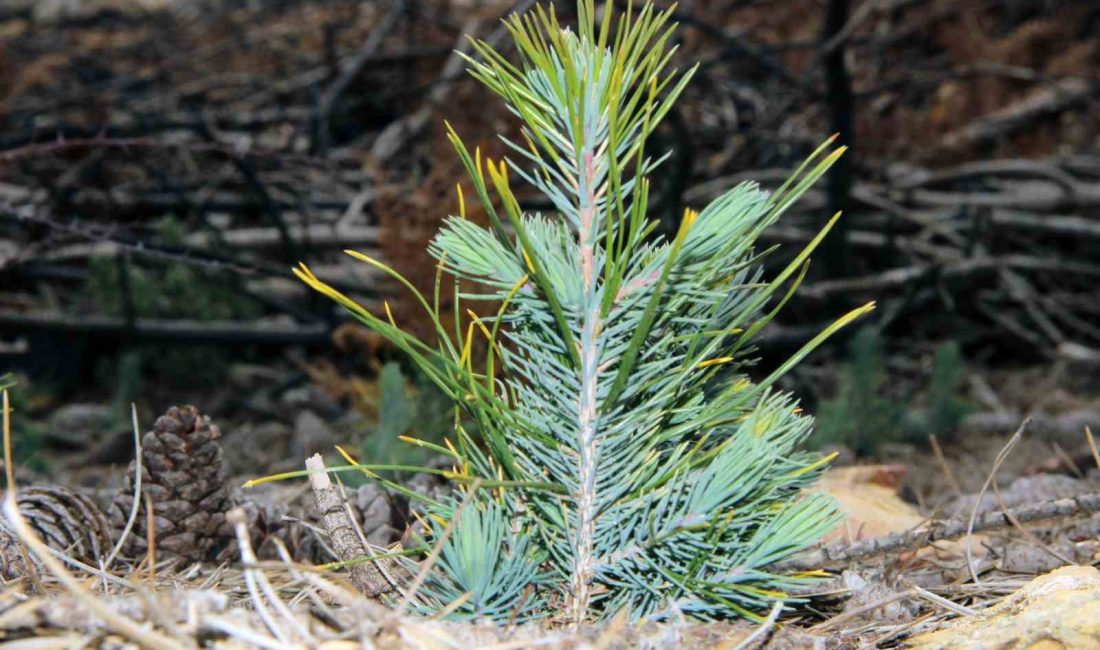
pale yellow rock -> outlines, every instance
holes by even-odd
[[[1100,650],[1100,571],[1090,566],[1069,566],[1038,577],[1004,600],[973,617],[957,619],[944,628],[912,639],[907,647],[918,650]]]

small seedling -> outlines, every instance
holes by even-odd
[[[420,448],[401,443],[402,438],[412,437],[434,443],[442,442],[441,435],[453,427],[451,414],[454,407],[434,384],[422,381],[416,382],[410,395],[410,382],[397,362],[388,362],[382,368],[378,377],[378,397],[375,410],[377,414],[376,422],[369,427],[360,446],[361,457],[376,463],[405,464],[426,462],[431,452],[426,448]]]
[[[972,408],[959,394],[965,365],[956,342],[945,342],[936,349],[932,370],[926,386],[918,392],[926,405],[917,409],[887,393],[887,369],[879,337],[872,329],[866,328],[854,335],[849,348],[849,361],[838,369],[838,386],[836,396],[822,402],[818,408],[817,429],[814,442],[817,446],[840,445],[848,448],[860,456],[875,455],[884,444],[904,442],[919,444],[926,442],[930,433],[949,440]]]
[[[509,623],[545,618],[580,623],[626,611],[636,619],[759,617],[819,573],[782,573],[768,567],[814,544],[839,521],[830,497],[806,492],[829,459],[800,449],[812,426],[791,396],[775,391],[775,382],[835,331],[873,308],[870,304],[845,315],[759,382],[746,376],[754,337],[792,296],[828,226],[775,277],[765,279],[755,240],[832,165],[844,150],[826,142],[777,190],[769,194],[750,182],[737,186],[698,212],[688,209],[671,240],[659,238],[647,210],[649,179],[662,160],[650,158],[644,145],[692,76],[668,71],[674,27],[670,15],[649,5],[619,13],[608,3],[598,20],[593,0],[579,0],[577,30],[560,25],[551,6],[505,21],[520,56],[513,61],[479,40],[469,61],[471,74],[502,99],[523,125],[522,141],[506,141],[513,156],[495,161],[467,148],[453,128],[449,135],[490,223],[486,228],[466,219],[462,194],[457,215],[448,219],[429,249],[440,262],[434,296],[423,296],[384,263],[357,252],[349,254],[388,273],[412,292],[436,330],[438,345],[430,345],[404,332],[387,312],[380,316],[356,303],[301,266],[295,273],[407,354],[463,414],[446,446],[430,445],[454,460],[455,497],[427,503],[431,530],[424,549],[440,545],[422,581],[408,592],[420,611]],[[466,312],[468,321],[444,322],[438,306],[445,272],[452,277],[455,304],[483,301],[500,306],[491,313]],[[526,211],[513,188],[525,182],[554,207],[550,215]],[[475,337],[487,338],[485,359],[472,359]],[[477,424],[477,439],[461,424],[465,419]]]

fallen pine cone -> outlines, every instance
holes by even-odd
[[[17,491],[17,503],[22,514],[31,528],[46,545],[81,561],[95,566],[112,548],[111,531],[105,516],[90,498],[72,490],[61,487],[31,487]],[[15,579],[26,575],[27,568],[23,551],[15,535],[9,531],[0,529],[0,572],[6,580]]]
[[[155,543],[158,557],[178,558],[188,562],[210,559],[233,535],[225,520],[225,514],[231,506],[222,459],[219,429],[194,406],[171,407],[143,437],[141,458],[143,466],[142,499],[137,520],[123,550],[133,558],[147,553],[148,530],[145,497],[152,499]],[[117,533],[123,529],[131,513],[137,463],[131,463],[125,483],[116,494],[111,506],[111,523]]]

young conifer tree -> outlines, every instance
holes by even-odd
[[[635,619],[757,617],[815,575],[774,573],[767,567],[816,543],[838,520],[830,498],[805,491],[829,460],[799,449],[812,424],[792,398],[773,389],[775,381],[836,330],[871,308],[871,304],[844,316],[765,378],[755,383],[746,375],[755,336],[791,297],[824,230],[774,278],[764,279],[754,242],[843,152],[824,144],[773,194],[745,182],[698,212],[688,210],[671,241],[654,236],[655,222],[647,219],[648,177],[661,162],[650,158],[644,145],[692,75],[666,71],[674,25],[651,5],[615,14],[609,4],[598,18],[593,0],[578,0],[578,30],[560,25],[551,7],[506,20],[520,57],[515,63],[479,40],[469,64],[472,75],[499,96],[523,125],[523,142],[506,141],[515,155],[497,162],[467,149],[453,129],[449,135],[492,226],[481,227],[459,215],[448,219],[429,249],[440,262],[434,299],[423,296],[385,264],[356,252],[348,253],[391,274],[416,296],[437,329],[438,345],[427,345],[339,293],[302,266],[295,273],[401,348],[450,397],[462,414],[448,447],[432,447],[454,458],[455,497],[429,503],[429,545],[440,544],[441,551],[417,596],[422,610],[507,622],[547,617],[580,623],[628,610]],[[443,270],[455,277],[455,300],[488,300],[500,305],[495,314],[474,314],[467,328],[442,322],[438,304]],[[553,214],[528,213],[513,194],[516,179],[535,187],[554,206]],[[471,342],[482,335],[489,340],[484,362],[471,360]],[[473,294],[459,290],[460,278],[489,289]],[[476,422],[478,440],[462,424]]]

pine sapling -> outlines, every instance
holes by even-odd
[[[883,394],[883,389],[887,384],[887,369],[879,335],[872,328],[862,328],[852,339],[849,345],[849,361],[837,370],[837,393],[834,398],[820,403],[817,410],[815,441],[817,445],[835,444],[848,447],[860,457],[874,454],[884,444],[901,442],[904,438],[903,426],[906,416],[905,405]]]
[[[836,330],[872,308],[871,304],[845,315],[759,382],[747,377],[754,337],[790,298],[828,227],[772,279],[764,276],[754,242],[843,153],[830,141],[813,153],[785,184],[769,194],[750,182],[735,187],[698,212],[687,210],[674,237],[660,239],[647,212],[649,177],[662,161],[649,156],[645,144],[693,74],[668,71],[674,24],[650,4],[616,13],[609,2],[598,19],[593,0],[579,0],[577,31],[561,26],[551,6],[505,21],[520,56],[515,62],[478,40],[468,61],[471,74],[501,98],[523,126],[523,141],[505,141],[513,155],[496,161],[468,149],[449,125],[450,138],[491,225],[485,228],[466,219],[461,193],[459,215],[448,218],[429,249],[439,263],[434,296],[424,296],[385,264],[358,252],[349,254],[390,274],[415,295],[435,329],[438,343],[429,345],[351,300],[301,266],[297,275],[399,347],[452,400],[460,416],[446,446],[414,441],[451,457],[454,471],[441,471],[458,486],[452,498],[427,499],[427,549],[440,545],[409,605],[455,618],[518,622],[543,618],[580,623],[627,611],[636,619],[758,617],[816,575],[773,572],[768,566],[814,545],[839,520],[829,497],[805,491],[829,460],[799,448],[812,426],[793,398],[774,389],[776,381]],[[454,301],[489,301],[500,308],[445,324],[438,307],[445,273],[453,277]],[[554,208],[548,215],[525,210],[513,189],[517,180],[539,191]],[[471,359],[477,337],[487,338],[484,360]],[[374,476],[384,467],[360,465]],[[476,424],[477,440],[463,423]]]
[[[953,437],[963,419],[973,411],[973,406],[960,396],[962,384],[965,376],[965,364],[959,344],[953,340],[939,345],[935,352],[933,366],[928,387],[928,404],[925,417],[925,432],[934,434],[946,439]]]

